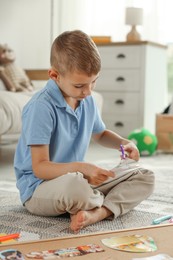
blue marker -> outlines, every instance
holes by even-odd
[[[161,217],[154,220],[152,222],[153,225],[156,225],[161,223],[172,218],[172,216],[171,215],[168,215]]]

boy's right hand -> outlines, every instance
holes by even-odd
[[[84,178],[86,178],[91,185],[99,185],[103,183],[105,181],[110,177],[115,177],[115,173],[110,170],[107,170],[99,167],[92,164],[87,163],[83,163],[85,164],[84,169],[82,172],[84,176]]]

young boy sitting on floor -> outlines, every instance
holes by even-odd
[[[84,161],[84,157],[90,142],[91,137],[97,142],[104,146],[119,150],[121,144],[124,148],[130,159],[139,160],[139,153],[135,144],[130,141],[107,129],[102,120],[95,102],[91,94],[96,85],[101,67],[101,60],[96,46],[89,36],[78,30],[64,32],[55,39],[52,45],[50,58],[51,66],[49,73],[50,78],[44,88],[33,96],[23,110],[22,122],[23,126],[21,135],[16,150],[14,164],[17,182],[17,186],[20,192],[21,201],[28,211],[34,214],[42,216],[57,216],[68,212],[71,217],[70,229],[77,233],[82,228],[107,218],[115,218],[126,213],[133,208],[152,193],[154,184],[154,176],[152,172],[146,169],[141,169],[140,172],[132,171],[121,177],[117,176],[111,183],[102,185],[98,188],[94,188],[93,185],[100,185],[109,178],[115,176],[113,172]]]

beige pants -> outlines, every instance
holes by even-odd
[[[135,172],[131,172],[123,176],[118,177],[110,183],[105,184],[98,188],[92,188],[88,183],[81,173],[70,173],[49,181],[45,181],[38,186],[34,192],[32,198],[25,203],[26,208],[33,214],[44,216],[56,216],[68,212],[71,214],[75,214],[81,210],[90,210],[94,208],[104,206],[113,212],[115,218],[126,213],[137,205],[143,200],[147,198],[153,191],[154,183],[154,175],[151,171],[144,169],[140,169],[140,171]]]

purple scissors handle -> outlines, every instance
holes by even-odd
[[[122,159],[126,159],[126,157],[123,145],[120,145],[120,149],[122,154]]]

